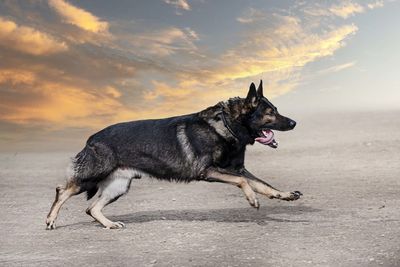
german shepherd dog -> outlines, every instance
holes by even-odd
[[[256,192],[271,198],[291,201],[299,199],[302,194],[298,191],[283,192],[251,174],[244,166],[245,152],[246,146],[258,142],[276,148],[277,144],[273,137],[273,130],[286,131],[295,128],[296,122],[279,114],[277,109],[263,94],[262,80],[257,90],[252,82],[246,98],[232,98],[197,113],[169,118],[126,122],[110,126],[91,136],[82,151],[78,153],[72,161],[71,172],[64,187],[60,186],[56,187],[56,196],[46,220],[47,229],[55,229],[55,221],[61,207],[71,196],[86,192],[89,200],[99,191],[99,196],[85,211],[106,228],[111,229],[124,227],[123,222],[114,222],[105,217],[102,212],[103,208],[128,192],[132,180],[147,176],[163,180],[182,182],[200,181],[228,183],[241,188],[251,206],[259,208]]]

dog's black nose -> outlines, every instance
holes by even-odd
[[[296,122],[292,120],[290,120],[289,124],[292,130],[296,125]]]

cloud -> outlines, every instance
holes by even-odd
[[[211,88],[205,83],[187,76],[181,79],[177,84],[172,85],[167,82],[162,82],[155,80],[151,80],[151,90],[145,90],[143,97],[146,109],[141,109],[135,110],[135,117],[140,118],[153,118],[169,116],[173,116],[179,114],[183,114],[195,111],[196,108],[209,106],[210,104],[215,104],[217,100],[227,99],[227,98],[232,97],[232,92],[224,86]],[[237,89],[241,93],[245,94]]]
[[[322,31],[314,32],[312,26],[295,16],[281,15],[276,13],[267,14],[270,20],[259,23],[246,23],[248,26],[238,44],[216,57],[208,56],[203,60],[204,64],[189,70],[179,72],[170,82],[153,80],[151,90],[144,93],[143,98],[145,102],[152,106],[152,112],[146,115],[157,117],[160,113],[170,115],[189,112],[233,96],[237,95],[244,96],[249,80],[255,81],[263,78],[268,97],[275,97],[293,90],[302,80],[301,71],[304,66],[321,58],[331,56],[339,49],[345,46],[347,39],[357,32],[358,28],[352,24],[335,27],[328,27]],[[354,63],[348,63],[331,69],[328,71],[337,71],[351,67]]]
[[[372,3],[367,4],[367,6],[369,9],[373,9],[382,7],[384,6],[384,2],[383,0],[379,0],[377,1],[376,1]]]
[[[329,9],[329,11],[333,13],[335,15],[343,18],[347,18],[357,13],[363,13],[365,10],[365,8],[361,5],[357,3],[347,2],[345,2],[338,5],[331,6]]]
[[[19,69],[2,69],[4,70],[0,70],[0,85],[3,84],[9,84],[13,85],[24,84],[33,84],[36,78],[34,73],[27,71]]]
[[[176,8],[178,16],[179,15],[181,15],[178,10],[187,10],[185,11],[191,10],[191,6],[188,4],[187,0],[164,0],[164,2],[173,6]]]
[[[227,79],[234,80],[263,74],[267,76],[269,72],[292,70],[299,68],[322,57],[330,56],[338,49],[344,46],[344,40],[356,32],[358,28],[354,25],[346,25],[322,34],[312,33],[303,26],[297,18],[289,16],[281,16],[275,15],[278,26],[268,30],[262,29],[253,31],[245,36],[243,41],[239,46],[228,51],[223,55],[220,61],[221,63],[210,76],[215,80],[223,80]]]
[[[188,36],[189,37],[193,40],[197,40],[196,41],[200,40],[200,38],[198,34],[193,30],[189,27],[186,27],[185,29],[186,33]]]
[[[383,0],[379,0],[372,2],[367,3],[363,2],[356,2],[348,0],[343,1],[337,1],[337,3],[332,5],[328,7],[320,3],[314,2],[309,3],[307,2],[300,3],[298,8],[303,11],[307,15],[323,18],[330,17],[340,17],[346,19],[359,13],[363,13],[369,10],[385,6]]]
[[[199,40],[198,34],[190,28],[181,29],[176,27],[166,27],[160,29],[152,30],[148,30],[145,32],[137,32],[134,34],[126,34],[120,38],[127,40],[125,47],[134,52],[139,51],[142,56],[147,54],[147,55],[163,57],[179,53],[195,53],[197,49],[195,42]]]
[[[266,18],[264,13],[262,11],[252,8],[248,8],[250,9],[245,10],[241,16],[235,19],[239,22],[243,24],[247,24],[252,23],[263,20]]]
[[[153,85],[155,88],[155,90],[147,92],[144,95],[144,99],[147,100],[153,100],[157,98],[169,98],[184,97],[188,96],[191,92],[192,90],[189,88],[184,88],[172,87],[164,83],[156,81],[152,81]]]
[[[54,37],[50,35],[30,27],[17,25],[16,23],[10,20],[0,17],[0,45],[9,49],[16,50],[25,53],[33,55],[45,55],[57,53],[65,51],[68,49],[67,43],[58,41]]]
[[[9,90],[0,90],[0,96],[7,101],[3,101],[0,105],[0,120],[20,124],[50,124],[53,128],[73,126],[96,127],[100,127],[111,121],[115,121],[120,113],[126,114],[129,113],[128,109],[118,100],[121,94],[116,88],[110,87],[106,87],[94,90],[94,88],[82,86],[75,86],[60,82],[43,81],[34,77],[36,76],[31,72],[30,78],[17,86],[9,87]],[[15,76],[11,78],[15,81],[21,81],[20,77]],[[3,69],[0,73],[0,77],[6,73]]]
[[[63,0],[49,0],[49,6],[53,8],[65,21],[65,22],[76,26],[86,31],[97,33],[107,33],[109,26],[108,22],[100,20],[100,19],[89,12],[83,9],[76,7],[69,3]]]
[[[325,74],[338,72],[346,69],[351,68],[354,66],[355,66],[356,62],[354,61],[350,62],[349,62],[333,66],[319,71],[318,70],[318,74]]]

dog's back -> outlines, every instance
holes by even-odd
[[[209,151],[198,153],[202,151],[199,147],[209,146],[210,150],[215,149],[215,134],[210,126],[196,114],[192,114],[177,117],[155,120],[145,120],[121,123],[110,126],[91,136],[82,151],[78,153],[73,161],[73,167],[72,179],[76,179],[82,190],[87,191],[90,199],[97,191],[97,184],[118,168],[133,169],[159,179],[189,182],[198,178],[203,170],[211,160]],[[141,178],[138,173],[135,178]]]

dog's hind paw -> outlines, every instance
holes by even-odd
[[[123,222],[117,221],[118,222],[113,222],[108,225],[105,226],[105,229],[116,229],[125,228],[125,224]]]
[[[56,228],[55,221],[50,221],[46,220],[46,230],[54,230]]]

